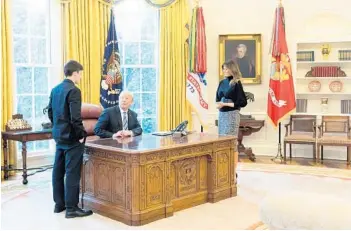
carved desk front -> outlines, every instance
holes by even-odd
[[[111,139],[101,139],[86,143],[82,173],[81,204],[100,214],[122,222],[128,225],[143,225],[153,221],[173,215],[176,211],[208,202],[212,203],[237,195],[234,163],[237,152],[236,138],[232,136],[223,136],[196,133],[183,137],[161,137],[149,135],[145,135],[124,139],[115,140]]]

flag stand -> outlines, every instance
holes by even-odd
[[[273,158],[270,160],[274,161],[278,159],[280,159],[280,160],[282,164],[284,159],[282,155],[281,142],[281,124],[279,121],[279,135],[278,140],[279,138],[278,143],[278,150],[277,155]]]
[[[285,22],[284,9],[282,5],[282,0],[279,0],[279,4],[275,11],[275,16],[272,33],[272,38],[270,51],[272,55],[271,71],[271,75],[269,87],[268,107],[267,112],[275,126],[279,120],[288,115],[296,108],[296,100],[290,60],[288,54],[288,48],[286,40],[285,27]],[[275,157],[270,160],[274,161],[279,159],[281,163],[285,163],[285,159],[282,154],[281,133],[281,124],[279,121],[279,130],[278,151]],[[288,91],[284,89],[289,89]]]

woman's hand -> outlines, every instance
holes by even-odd
[[[227,107],[234,107],[234,103],[229,103],[217,102],[217,104],[216,108],[219,109],[226,106]]]
[[[224,103],[222,102],[217,102],[217,104],[216,108],[219,109],[223,107],[224,105]]]

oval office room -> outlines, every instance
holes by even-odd
[[[293,0],[45,0],[1,0],[1,91],[1,230],[72,230],[124,230],[129,229],[148,230],[281,230],[350,229],[351,197],[351,34],[350,1]]]

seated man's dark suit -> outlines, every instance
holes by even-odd
[[[121,112],[119,106],[116,106],[105,109],[100,116],[94,130],[95,135],[99,136],[101,138],[110,138],[116,133],[119,131],[123,130],[123,126]],[[137,136],[142,134],[142,129],[137,119],[137,113],[129,109],[127,113],[128,115],[128,130],[132,131],[134,136]]]

